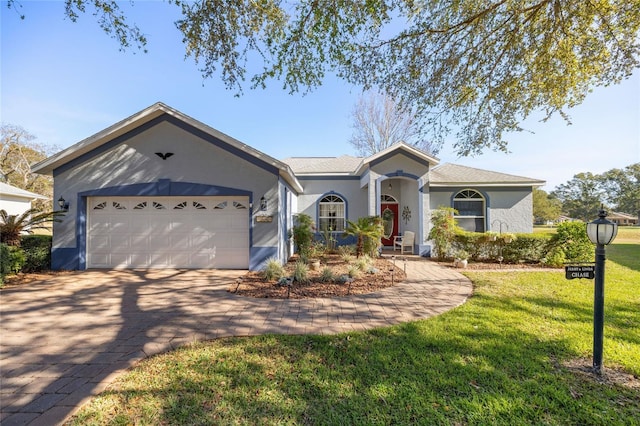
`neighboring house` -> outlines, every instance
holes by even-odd
[[[629,226],[638,225],[638,216],[634,216],[626,213],[616,212],[612,212],[607,215],[607,219],[621,226]]]
[[[291,158],[279,161],[161,103],[156,104],[72,146],[34,166],[34,172],[54,175],[54,199],[69,202],[69,212],[60,223],[55,223],[52,259],[54,269],[117,268],[218,268],[259,269],[268,258],[274,257],[283,262],[292,254],[290,235],[296,213],[307,213],[316,221],[318,231],[329,229],[340,237],[348,220],[383,213],[392,220],[391,231],[384,243],[391,246],[393,236],[410,230],[415,233],[415,250],[424,255],[431,253],[428,238],[431,211],[441,205],[455,207],[460,213],[458,219],[465,228],[476,231],[494,230],[532,232],[532,187],[543,185],[543,181],[448,164],[436,168],[438,159],[401,142],[367,158],[345,156],[334,158]]]
[[[0,210],[5,210],[8,214],[17,216],[21,215],[32,208],[31,202],[37,199],[47,199],[47,197],[1,182],[0,183]]]
[[[582,220],[570,217],[565,215],[560,215],[556,221],[556,223],[575,222],[582,222]]]

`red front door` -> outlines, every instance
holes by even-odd
[[[385,227],[385,235],[382,239],[382,244],[385,246],[393,246],[393,237],[398,235],[398,213],[399,211],[397,203],[393,204],[381,203],[381,214]],[[387,221],[384,220],[385,217],[389,217],[391,214],[385,214],[385,210],[390,210],[393,216]],[[385,238],[387,236],[390,238]]]

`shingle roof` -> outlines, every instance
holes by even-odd
[[[292,157],[282,160],[284,163],[289,165],[295,174],[339,173],[354,173],[363,160],[361,157],[355,157],[347,155],[337,157]]]
[[[612,212],[606,217],[610,218],[614,217],[620,218],[633,219],[637,219],[637,216],[629,214],[622,212]]]
[[[448,185],[457,184],[516,184],[543,185],[546,181],[519,176],[458,165],[447,163],[432,169],[430,175],[430,180],[431,184],[444,184]]]
[[[33,200],[34,199],[47,199],[47,197],[28,191],[16,187],[2,182],[0,182],[0,195],[9,195]]]

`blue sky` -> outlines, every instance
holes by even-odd
[[[330,78],[319,88],[306,96],[284,92],[279,81],[271,81],[267,89],[251,90],[247,87],[239,98],[215,78],[204,80],[192,58],[186,58],[180,34],[172,23],[178,16],[178,9],[163,2],[137,0],[132,8],[124,2],[127,14],[147,35],[149,52],[145,54],[134,49],[121,52],[117,43],[101,31],[91,14],[81,15],[76,24],[65,18],[63,1],[37,1],[21,0],[24,21],[2,1],[1,15],[0,116],[2,122],[18,125],[37,137],[39,143],[65,148],[156,102],[161,101],[273,157],[356,155],[348,142],[352,132],[350,113],[360,93],[360,89]],[[438,155],[442,163],[449,162],[547,180],[545,190],[549,191],[581,172],[601,173],[612,168],[620,168],[640,161],[640,71],[620,85],[596,89],[583,104],[569,111],[573,124],[568,127],[559,116],[544,124],[530,118],[524,125],[535,133],[508,134],[510,154],[489,151],[478,157],[458,158],[448,143]]]

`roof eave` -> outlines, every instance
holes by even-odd
[[[434,182],[433,181],[429,182],[429,187],[456,187],[465,186],[488,187],[509,187],[538,186],[542,186],[546,184],[546,181],[515,182]]]
[[[163,114],[176,115],[177,111],[160,102],[157,102],[149,107],[122,120],[91,136],[82,140],[42,161],[35,164],[31,167],[32,172],[42,174],[52,175],[54,169],[71,161],[109,141],[136,128],[145,123]]]

